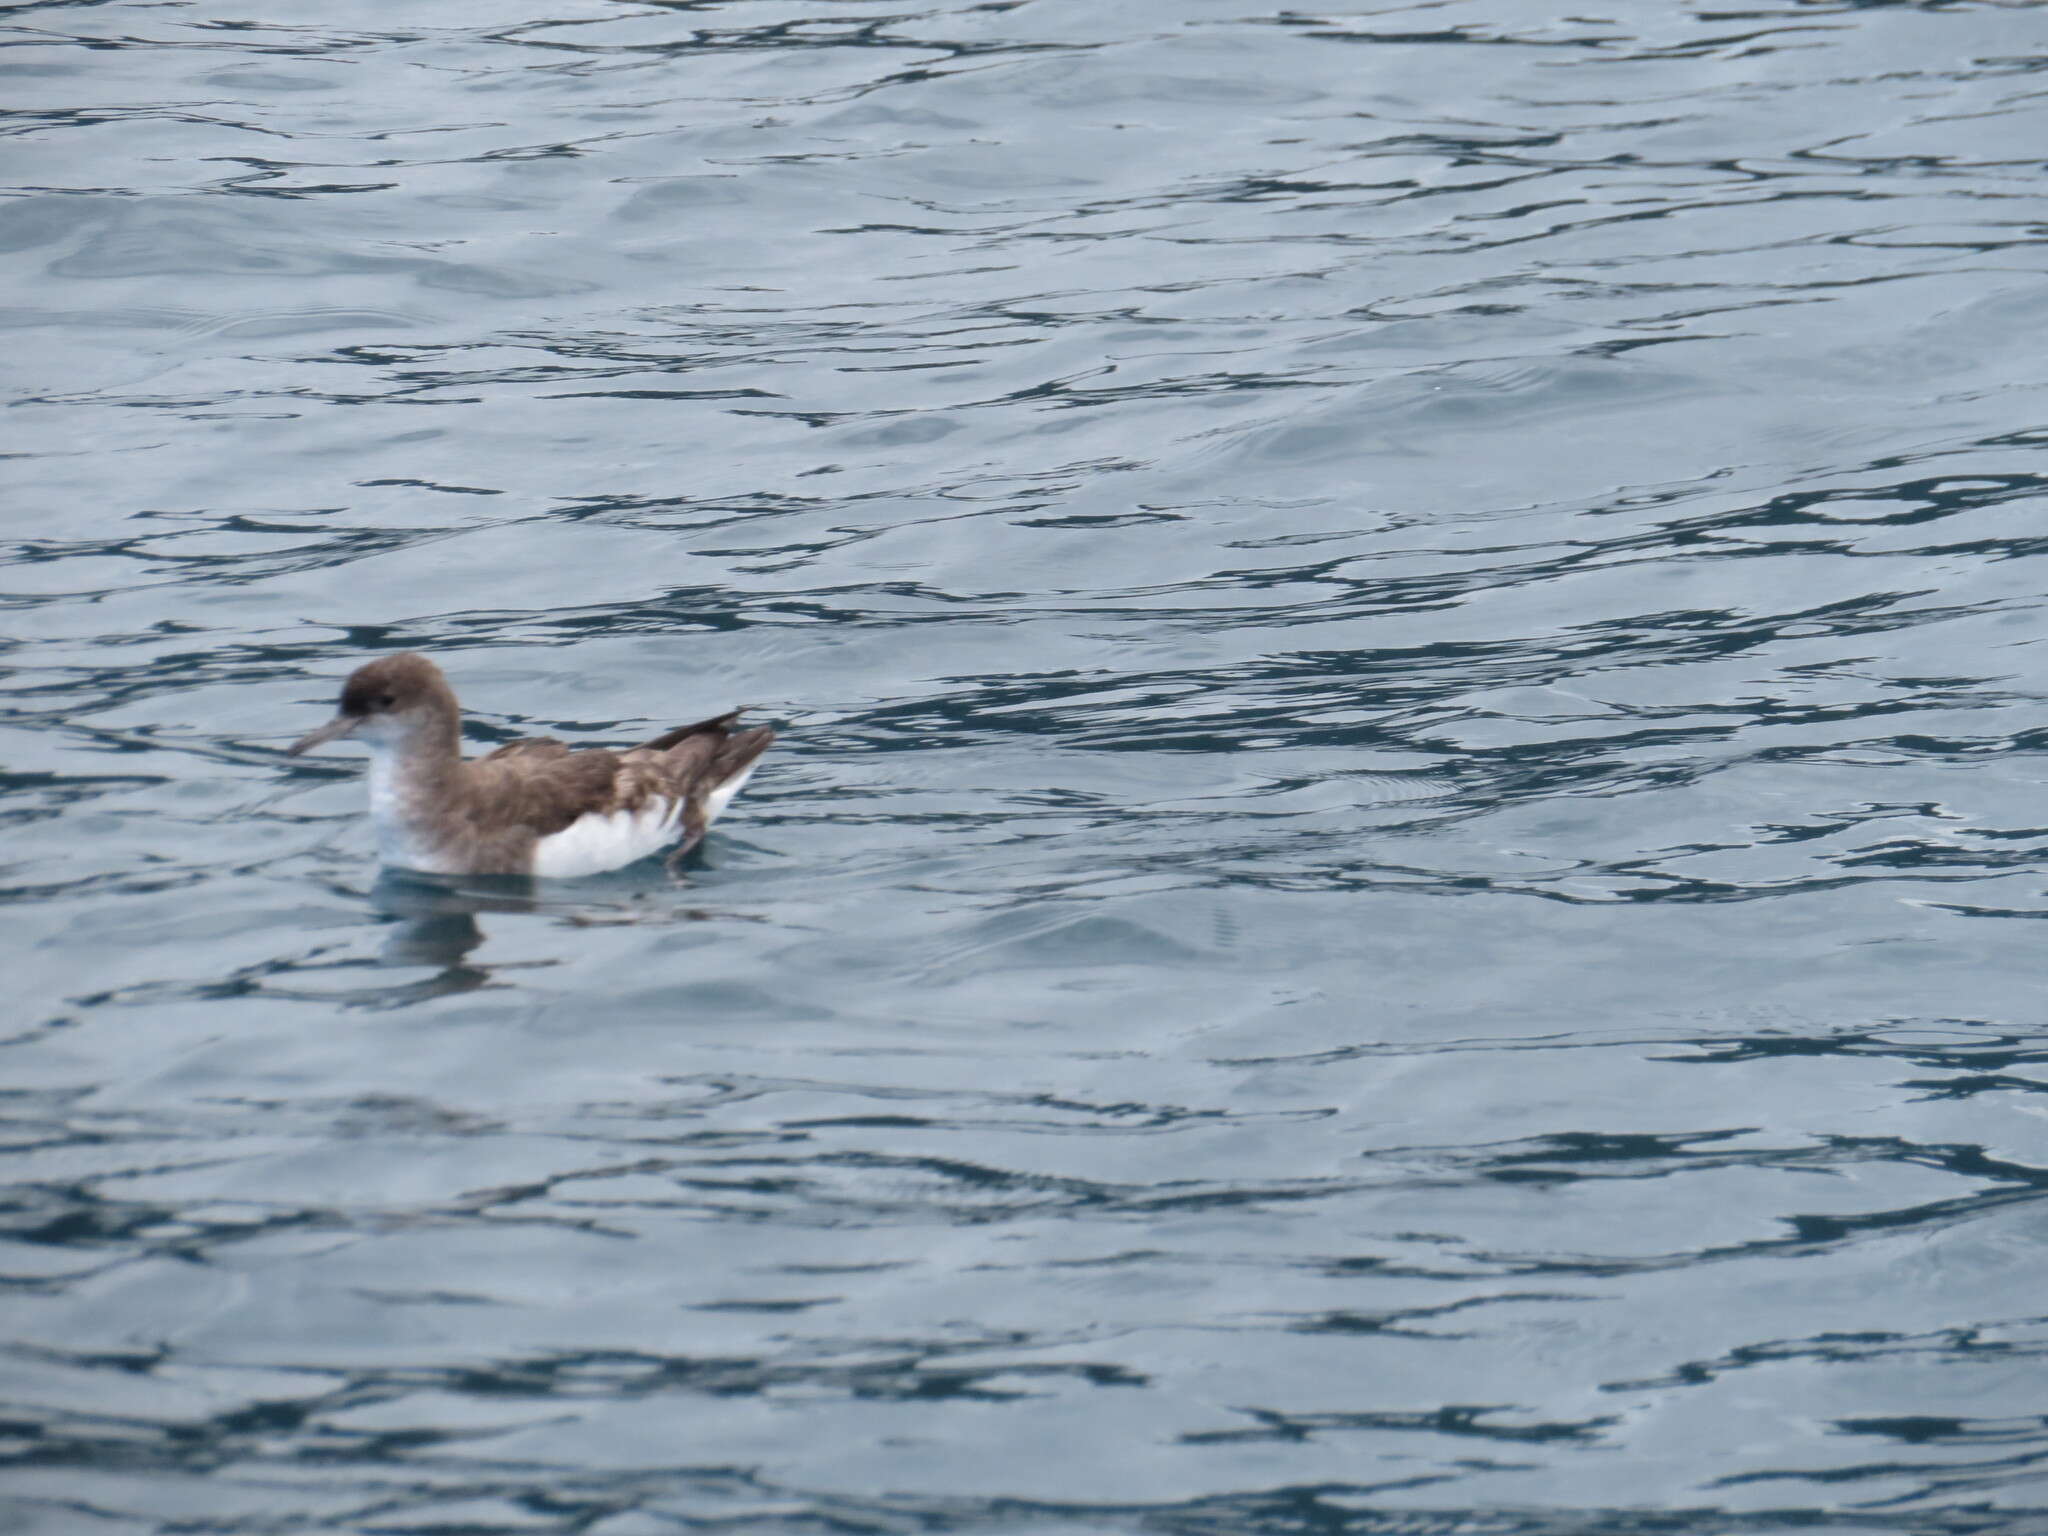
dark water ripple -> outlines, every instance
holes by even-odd
[[[280,1],[254,13],[83,0],[13,5],[0,20],[0,356],[8,382],[0,572],[0,901],[0,1511],[23,1533],[1149,1531],[1174,1536],[2033,1536],[2048,1526],[2041,929],[2048,905],[2041,627],[2048,434],[2041,4],[2027,0],[1772,0],[1732,12],[1629,2],[1569,16],[1511,0],[1261,10],[1232,1],[568,0],[547,12]],[[740,700],[787,726],[775,756],[683,886],[637,869],[547,892],[373,875],[355,762],[281,758],[362,656],[408,646],[446,661],[485,743],[539,731],[608,742]]]

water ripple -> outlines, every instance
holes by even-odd
[[[2040,1527],[2040,990],[2043,535],[2038,43],[2034,0],[1538,12],[1513,0],[1269,10],[1237,2],[567,1],[543,13],[275,3],[262,14],[42,0],[0,26],[16,174],[0,203],[0,317],[13,363],[0,710],[9,1009],[0,1108],[0,1437],[8,1513],[24,1532],[878,1530],[1385,1536],[2032,1536]],[[775,755],[681,885],[649,868],[557,889],[373,875],[355,762],[284,758],[363,656],[410,646],[447,664],[480,744],[538,732],[611,745],[741,702],[783,727]]]

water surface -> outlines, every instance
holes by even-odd
[[[1,22],[0,320],[8,395],[4,763],[0,1501],[27,1534],[1137,1532],[1350,1536],[2027,1536],[2048,1528],[2042,988],[2048,663],[2043,657],[2048,9],[2033,3],[1626,3],[1565,15],[1519,0],[1269,10],[1243,0],[686,0],[503,6],[270,0],[254,14],[188,3],[16,4]],[[376,876],[355,753],[284,759],[360,660],[403,647],[444,662],[482,745],[535,731],[612,745],[745,701],[787,734],[682,885],[653,865],[538,893]]]

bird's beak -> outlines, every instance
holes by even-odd
[[[338,715],[287,749],[287,755],[298,756],[317,746],[350,735],[362,722],[362,718],[346,715]]]

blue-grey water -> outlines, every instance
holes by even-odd
[[[1107,1536],[2040,1536],[2048,1490],[2048,6],[1987,0],[1757,0],[1751,4],[1177,0],[563,0],[70,3],[0,14],[0,321],[7,614],[0,724],[0,1527],[29,1536],[401,1533]],[[786,734],[681,884],[653,865],[537,891],[377,877],[356,749],[284,758],[360,661],[405,647],[447,666],[481,745],[532,732],[613,745],[743,702]]]

